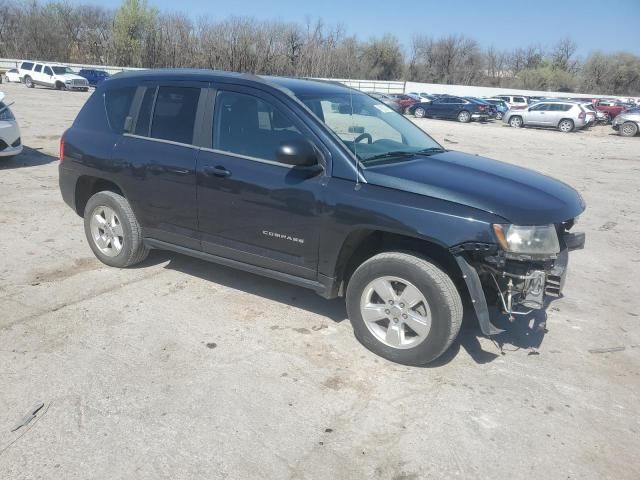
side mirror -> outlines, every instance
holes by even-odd
[[[282,142],[278,148],[276,154],[276,158],[278,162],[297,167],[311,167],[318,164],[318,160],[316,152],[313,146],[307,140],[292,140]]]

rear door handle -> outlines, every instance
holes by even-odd
[[[225,167],[221,166],[206,166],[202,169],[206,175],[212,176],[223,177],[227,177],[231,175],[231,172],[226,169]]]

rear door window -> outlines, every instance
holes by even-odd
[[[136,87],[134,86],[113,88],[106,91],[104,95],[106,113],[110,128],[118,133],[123,133],[126,118],[129,114],[132,101],[136,91]]]
[[[201,92],[201,88],[193,87],[167,86],[160,86],[157,93],[151,126],[151,137],[186,144],[193,144],[193,139],[197,108]]]
[[[51,76],[52,74],[53,76],[53,73],[51,69],[49,68],[51,67],[45,66],[44,71],[44,73]]]
[[[39,64],[35,66],[34,71],[35,72],[40,73],[42,70],[42,65]]]
[[[530,111],[545,111],[549,110],[550,104],[537,104],[530,108]]]
[[[151,123],[151,116],[153,112],[153,106],[155,101],[155,97],[157,89],[156,87],[150,87],[146,89],[137,118],[134,134],[142,136],[149,136],[149,130]]]

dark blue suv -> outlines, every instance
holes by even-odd
[[[583,247],[584,235],[569,232],[585,207],[580,195],[566,184],[516,166],[473,155],[446,150],[412,122],[366,94],[333,83],[196,70],[146,71],[121,73],[100,84],[61,139],[59,179],[63,200],[84,219],[84,229],[91,249],[103,263],[120,268],[142,262],[151,248],[170,250],[313,289],[325,298],[344,297],[356,337],[368,348],[389,360],[417,366],[433,361],[449,347],[459,331],[463,314],[463,299],[468,299],[484,335],[500,333],[490,320],[487,300],[497,300],[508,316],[544,308],[548,300],[561,294],[569,251]]]
[[[78,74],[88,80],[90,86],[95,87],[105,80],[111,76],[105,71],[101,70],[89,69],[81,69]]]

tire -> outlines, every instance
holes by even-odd
[[[426,114],[426,112],[424,108],[420,107],[417,107],[414,112],[414,116],[417,118],[424,118]]]
[[[618,132],[620,136],[631,137],[635,136],[638,132],[638,125],[633,122],[628,121],[623,123],[623,124],[619,126]]]
[[[464,110],[458,113],[457,120],[460,122],[465,123],[469,123],[471,120],[471,115],[468,111]]]
[[[56,82],[55,87],[56,90],[65,90],[66,88],[65,84],[61,82]]]
[[[502,120],[503,116],[503,113],[501,112],[497,112],[496,115],[496,120]]]
[[[29,77],[28,75],[24,77],[24,82],[27,88],[34,88],[35,86],[30,76]]]
[[[411,253],[397,252],[385,252],[372,257],[357,268],[348,283],[346,294],[347,311],[356,337],[367,349],[388,360],[407,365],[424,365],[435,360],[447,350],[459,332],[462,321],[463,310],[460,296],[451,278],[432,263]],[[367,322],[362,314],[369,316]],[[387,289],[391,285],[393,294]],[[409,302],[416,304],[409,308]],[[421,300],[416,303],[416,299],[421,296]],[[415,319],[424,319],[424,323]],[[387,288],[379,288],[377,284]],[[378,295],[378,290],[384,293]]]
[[[522,117],[517,115],[513,115],[509,120],[509,125],[514,128],[520,128],[524,125]]]
[[[573,131],[575,127],[574,122],[570,119],[563,119],[559,122],[558,126],[558,130],[564,133],[569,133]]]
[[[144,245],[140,226],[129,203],[122,195],[109,191],[103,191],[95,194],[88,200],[84,213],[84,222],[85,232],[89,245],[98,259],[107,265],[120,268],[124,268],[142,262],[147,256],[150,250]],[[104,229],[104,223],[95,221],[99,215],[109,221],[109,210],[115,214],[117,222],[110,222],[109,232],[113,235],[110,242],[103,242],[104,248],[98,245],[95,228],[96,224],[102,224]],[[108,248],[109,243],[113,248]],[[108,238],[110,234],[105,234]]]

